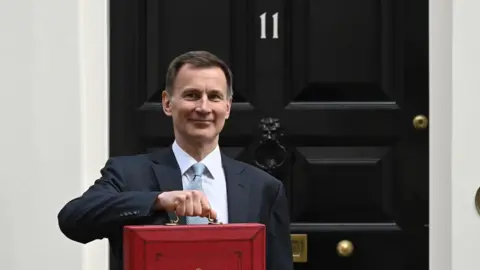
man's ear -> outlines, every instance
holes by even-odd
[[[232,98],[230,98],[232,97],[228,98],[226,106],[227,106],[226,115],[225,114],[225,119],[228,119],[230,115],[231,108],[232,102]]]
[[[162,105],[164,113],[168,116],[171,116],[171,98],[165,89],[162,93]]]

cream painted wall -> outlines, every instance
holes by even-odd
[[[27,270],[31,269],[60,270],[107,270],[106,242],[102,241],[85,247],[66,239],[58,229],[56,216],[61,206],[69,199],[80,194],[98,175],[108,153],[107,143],[108,139],[107,104],[108,91],[107,78],[107,0],[46,0],[38,1],[17,0],[13,1],[0,1],[0,29],[1,33],[0,52],[0,130],[0,179],[4,183],[0,189],[0,270]]]
[[[96,177],[108,154],[108,58],[107,0],[75,0],[69,1],[53,0],[35,1],[0,1],[0,26],[2,37],[0,44],[0,121],[0,160],[3,165],[0,171],[0,178],[5,184],[0,190],[0,268],[12,270],[42,269],[59,270],[107,270],[107,252],[105,240],[90,244],[85,247],[67,240],[59,231],[56,222],[56,213],[67,200],[83,191]],[[431,223],[431,270],[467,270],[480,269],[476,245],[480,240],[480,218],[474,209],[473,196],[480,183],[480,174],[477,169],[477,155],[480,151],[480,122],[475,120],[480,114],[476,97],[480,97],[480,36],[476,30],[480,24],[480,2],[473,0],[456,1],[453,5],[451,0],[432,0],[430,5],[431,39],[431,109],[430,113],[431,153]]]
[[[430,190],[431,212],[430,229],[431,269],[440,270],[475,270],[480,269],[478,257],[480,237],[480,217],[475,210],[474,199],[475,192],[480,185],[480,175],[478,162],[480,150],[480,107],[477,103],[480,99],[480,33],[478,29],[480,22],[480,2],[476,0],[431,0],[430,5],[430,28],[431,80],[430,99],[431,109],[430,114],[431,126],[430,130],[431,184]]]
[[[430,270],[453,270],[451,256],[452,252],[451,239],[451,213],[452,209],[451,190],[451,155],[452,97],[452,0],[430,0],[430,27],[430,120],[430,223]],[[460,267],[454,269],[464,270]]]
[[[451,235],[452,249],[452,269],[473,270],[480,270],[480,250],[478,246],[480,242],[480,215],[476,212],[473,199],[476,191],[480,184],[480,102],[480,4],[479,0],[454,1],[453,12],[453,41],[452,112],[452,177],[451,181],[452,215],[452,231]]]

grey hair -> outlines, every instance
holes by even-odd
[[[226,77],[227,83],[227,97],[232,99],[233,95],[233,75],[230,69],[227,64],[215,55],[209,52],[205,51],[190,51],[179,56],[174,59],[170,64],[166,73],[165,90],[171,97],[173,93],[174,84],[179,71],[185,64],[189,64],[196,68],[200,68],[217,67],[221,68],[224,73]]]

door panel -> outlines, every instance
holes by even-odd
[[[399,270],[408,269],[409,263],[402,248],[405,241],[397,227],[390,225],[386,225],[382,227],[371,227],[368,231],[361,227],[343,227],[344,231],[339,230],[340,225],[329,228],[321,228],[316,227],[314,232],[308,234],[308,243],[323,243],[312,248],[309,246],[307,263],[297,263],[295,269],[314,269],[311,265],[321,266],[324,270],[349,269],[384,269]],[[352,245],[353,249],[351,253],[343,252],[339,247],[343,241],[347,241]]]
[[[172,120],[164,115],[160,101],[169,62],[176,56],[190,50],[208,50],[225,60],[234,73],[234,100],[231,117],[221,135],[221,148],[228,155],[262,168],[285,183],[290,208],[292,234],[307,234],[307,262],[296,263],[296,269],[392,269],[397,270],[428,269],[428,128],[416,129],[411,121],[418,114],[428,115],[428,1],[369,0],[365,1],[344,0],[334,1],[255,0],[235,1],[218,0],[207,2],[189,0],[169,1],[143,0],[136,1],[118,0],[111,3],[111,155],[135,154],[169,146],[173,139]],[[337,255],[337,244],[344,239],[350,241],[355,249],[348,257]]]
[[[292,212],[291,216],[293,220],[304,223],[327,222],[341,223],[350,222],[355,223],[366,222],[393,222],[393,189],[392,158],[387,149],[367,147],[357,147],[353,149],[346,147],[298,147],[295,156],[295,161],[293,165],[291,190],[292,192],[290,197],[293,202]]]
[[[248,68],[254,65],[252,59],[246,58],[245,55],[251,55],[253,42],[249,42],[249,18],[250,14],[247,9],[253,0],[242,1],[220,0],[209,1],[207,6],[203,1],[178,0],[174,1],[142,1],[147,13],[140,15],[145,22],[144,28],[146,32],[144,36],[146,44],[146,67],[148,102],[159,102],[161,98],[161,91],[165,81],[165,76],[169,63],[177,56],[187,51],[200,49],[211,51],[228,63],[235,72],[236,88],[246,89]],[[242,97],[236,95],[237,100]]]
[[[363,1],[346,0],[336,1],[290,1],[292,6],[292,21],[291,42],[294,68],[293,77],[292,97],[294,101],[305,101],[309,102],[320,101],[391,101],[394,97],[389,95],[394,94],[392,87],[392,41],[391,21],[392,15],[392,2],[375,0]]]

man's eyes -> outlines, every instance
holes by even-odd
[[[191,98],[189,99],[198,98],[199,96],[199,95],[195,93],[188,93],[183,96],[186,98]]]
[[[222,95],[218,94],[211,94],[213,95],[209,95],[209,99],[212,99],[219,100],[223,99]]]
[[[199,99],[201,98],[201,94],[197,93],[188,93],[184,95],[185,98],[190,99]],[[219,94],[215,94],[215,93],[213,94],[209,94],[208,97],[211,100],[222,100],[223,98],[223,96]]]

